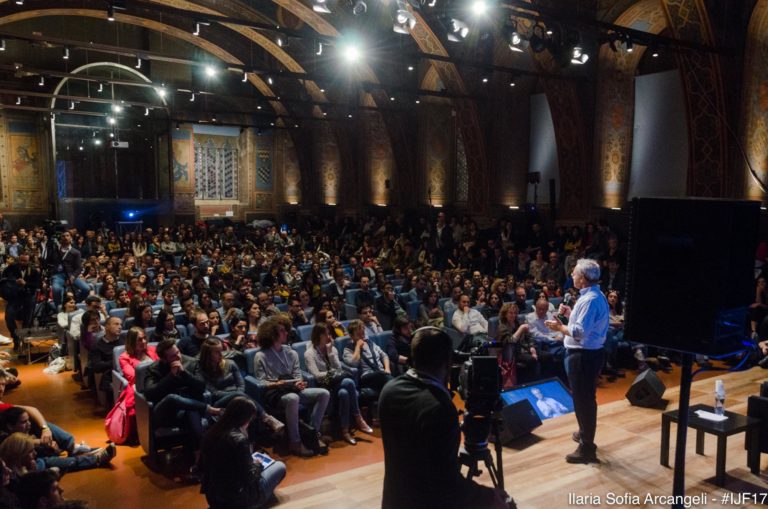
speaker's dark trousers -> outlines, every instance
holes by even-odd
[[[605,354],[603,348],[591,350],[575,349],[568,348],[565,354],[565,367],[574,403],[574,408],[581,436],[581,445],[588,450],[595,451],[594,438],[596,429],[597,413],[596,390],[597,380],[603,366]]]
[[[6,310],[6,324],[14,343],[14,347],[17,351],[21,345],[21,339],[17,333],[17,327],[16,320],[22,321],[22,327],[27,327],[29,318],[34,308],[35,302],[35,295],[22,291],[14,301],[8,303]]]

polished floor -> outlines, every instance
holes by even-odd
[[[548,421],[514,449],[505,448],[504,461],[507,485],[522,507],[564,507],[568,501],[545,487],[552,483],[560,489],[580,493],[643,489],[649,492],[671,484],[671,470],[658,465],[659,410],[632,408],[623,397],[635,374],[627,371],[627,376],[612,382],[603,382],[599,390],[600,422],[597,439],[604,462],[601,467],[567,465],[561,458],[575,446],[569,439],[575,420],[572,414]],[[383,474],[383,455],[380,437],[377,429],[373,437],[364,437],[356,447],[335,441],[328,456],[305,459],[285,456],[289,474],[276,493],[280,504],[289,507],[379,507]],[[187,483],[172,457],[169,465],[148,465],[140,447],[121,446],[111,468],[68,474],[62,483],[68,497],[89,500],[92,507],[206,507],[204,497],[199,494],[199,486]],[[27,404],[40,408],[47,418],[93,446],[103,443],[106,437],[103,427],[105,410],[97,405],[89,391],[82,391],[69,372],[46,376],[42,371],[44,364],[19,364],[23,385],[6,396],[6,402]],[[702,374],[694,385],[693,400],[708,403],[712,381],[700,380],[712,376],[724,376],[729,392],[729,408],[745,411],[746,396],[757,391],[757,384],[766,372],[756,368],[746,373],[721,375],[711,372]],[[742,438],[733,438],[729,444],[729,470],[733,465],[740,483],[766,490],[765,477],[753,477],[745,466]],[[714,476],[714,458],[693,457],[689,467],[691,479]],[[671,400],[670,409],[676,406],[678,370],[668,374],[658,373],[669,389],[665,397]],[[692,483],[703,490],[714,491],[716,487],[696,479]],[[714,439],[707,443],[707,456],[714,456]],[[487,476],[481,476],[481,482],[489,483]],[[689,456],[694,455],[690,445]]]

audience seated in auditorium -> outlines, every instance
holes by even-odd
[[[343,353],[343,360],[345,364],[360,369],[360,388],[371,388],[377,395],[383,387],[392,378],[389,358],[379,346],[370,339],[363,321],[356,318],[349,323],[348,329],[351,340],[345,347]]]

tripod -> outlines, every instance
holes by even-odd
[[[504,490],[503,466],[501,454],[502,454],[502,446],[499,431],[499,424],[500,418],[493,413],[488,417],[482,417],[485,419],[490,419],[490,433],[494,438],[494,447],[496,455],[495,465],[492,454],[488,447],[487,439],[483,442],[472,442],[466,441],[461,447],[459,453],[459,463],[468,467],[467,479],[471,481],[473,477],[479,476],[482,472],[478,465],[481,460],[483,462],[495,487]]]

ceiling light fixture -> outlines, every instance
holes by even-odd
[[[137,61],[135,67],[137,69],[141,69],[142,65],[142,59],[139,57],[137,57]]]
[[[71,110],[74,110],[75,108],[75,101],[70,101],[69,108],[67,109]]]
[[[327,14],[331,12],[327,4],[327,0],[312,0],[312,7],[315,12]]]
[[[63,52],[62,57],[64,60],[68,60],[70,56],[70,52],[69,48],[65,46],[63,49]]]
[[[97,93],[98,92],[100,93],[103,92],[103,83],[100,82],[98,85]]]
[[[575,46],[572,51],[571,63],[573,64],[582,65],[586,63],[589,59],[589,55],[585,52],[584,52],[583,48],[579,46]]]
[[[447,36],[448,40],[452,42],[462,42],[467,36],[469,32],[469,28],[467,24],[460,20],[455,18],[451,18],[449,24],[449,30]]]
[[[248,73],[245,71],[243,71],[242,82],[244,83],[248,81]]]
[[[364,14],[367,10],[367,3],[363,0],[355,0],[352,2],[351,0],[352,6],[352,11],[353,15],[358,16]]]
[[[38,84],[38,86],[42,87],[45,86],[45,79],[43,75],[41,75]]]
[[[114,9],[114,5],[110,2],[107,7],[107,20],[111,22],[115,21]]]
[[[0,51],[6,51],[6,43],[5,39],[0,39]]]
[[[395,15],[395,20],[393,26],[393,31],[402,34],[409,34],[416,24],[416,19],[412,12],[409,11],[404,0],[397,0],[397,9]]]

